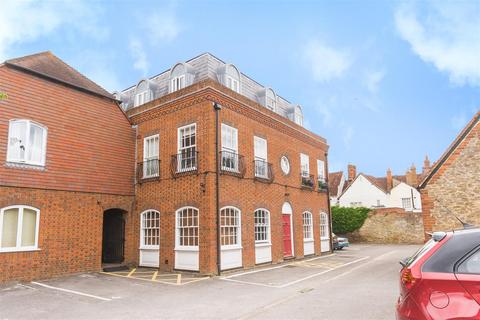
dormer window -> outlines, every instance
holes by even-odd
[[[266,102],[265,106],[272,111],[274,111],[275,113],[277,104],[276,96],[272,89],[267,89],[266,94]]]
[[[303,113],[300,106],[298,104],[295,108],[294,113],[294,122],[301,126],[303,126]]]
[[[150,101],[151,99],[151,92],[149,84],[147,80],[143,80],[138,84],[136,89],[135,92],[136,92],[134,100],[134,106],[136,107],[144,104]]]
[[[239,93],[239,81],[229,76],[227,76],[227,87],[236,92]]]
[[[47,133],[47,128],[30,120],[11,120],[9,126],[8,146],[7,153],[7,162],[13,163],[28,164],[39,166],[45,166]]]
[[[182,89],[192,84],[194,79],[195,73],[193,67],[186,63],[177,63],[171,70],[170,75],[169,92],[171,93]]]
[[[185,77],[186,76],[182,75],[171,79],[171,92],[174,92],[183,89],[185,86]]]
[[[240,93],[241,90],[240,73],[236,67],[234,65],[230,64],[226,64],[218,69],[217,71],[220,77],[220,80],[223,85],[234,91],[238,93]]]

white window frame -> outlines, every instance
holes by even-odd
[[[29,251],[33,251],[38,250],[39,225],[40,219],[40,210],[36,208],[30,206],[22,205],[14,205],[6,207],[0,209],[0,252],[10,252]],[[12,247],[2,248],[2,238],[4,214],[5,210],[18,209],[17,232],[16,246]],[[36,212],[35,238],[35,242],[33,246],[22,246],[21,244],[23,224],[23,215],[24,209],[32,210]]]
[[[330,226],[329,225],[329,221],[328,214],[324,212],[320,212],[320,237],[322,240],[326,240],[330,238],[330,234],[329,230]]]
[[[239,166],[238,143],[238,129],[228,125],[222,123],[221,128],[222,157],[221,162],[222,170],[228,171],[239,172]]]
[[[237,249],[242,248],[242,239],[241,235],[242,231],[241,218],[241,211],[237,207],[231,206],[225,206],[220,209],[220,233],[221,249]],[[222,244],[224,235],[223,232],[225,228],[236,228],[236,243],[234,244],[228,244],[226,245]],[[235,224],[224,224],[225,220],[226,219],[222,219],[222,212],[225,210],[234,210],[236,214]]]
[[[294,111],[294,122],[299,125],[302,126],[303,126],[303,114],[300,108],[296,107]]]
[[[156,163],[157,167],[157,172],[152,174],[147,174],[147,167],[146,165],[147,161],[158,160],[159,160],[159,149],[160,145],[159,134],[155,134],[144,138],[143,151],[143,178],[145,178],[158,177],[159,175],[160,168],[158,162]],[[148,144],[152,139],[154,144],[156,139],[156,154],[152,155],[147,155],[147,147]]]
[[[405,197],[407,198],[401,198],[402,204],[402,208],[405,209],[412,209],[413,207],[412,203],[412,199],[409,197]],[[408,202],[408,206],[405,205],[406,202]]]
[[[259,208],[254,211],[254,233],[255,245],[271,245],[271,229],[270,214],[269,210],[263,208]],[[260,232],[257,232],[257,228],[264,228],[265,237],[266,239],[261,240],[257,240],[257,234],[260,234]],[[265,223],[259,223],[258,221],[260,217],[256,216],[260,213],[264,215],[263,219],[267,222]]]
[[[199,235],[199,223],[200,217],[198,208],[191,206],[185,206],[176,210],[175,217],[175,250],[199,251],[200,236]],[[181,235],[180,230],[181,228],[185,229],[189,229],[191,231],[196,231],[196,234],[193,235],[192,238],[196,238],[197,245],[181,245],[180,237]],[[196,215],[196,225],[190,225],[186,226],[180,225],[179,215],[184,213],[186,209],[187,214],[189,209],[193,211]]]
[[[266,98],[266,105],[267,109],[268,109],[275,112],[276,110],[277,104],[276,97],[271,97],[267,95]]]
[[[309,164],[309,156],[305,154],[301,153],[300,156],[300,166],[301,176],[304,177],[309,177],[310,173]]]
[[[159,250],[160,246],[160,227],[161,219],[160,221],[161,216],[159,211],[153,209],[149,209],[144,211],[140,214],[140,249],[146,249]],[[156,229],[158,229],[158,243],[157,245],[153,245],[145,244],[145,232],[147,229],[151,230]],[[150,228],[145,227],[145,222],[144,215],[145,217],[148,213],[152,213],[158,216],[158,227],[148,227]]]
[[[268,141],[265,139],[254,135],[254,149],[255,169],[255,176],[262,178],[268,178]],[[258,148],[261,144],[265,148]]]
[[[352,207],[357,208],[355,207],[360,207],[362,206],[362,202],[360,201],[354,201],[350,202],[350,207]]]
[[[138,93],[135,95],[134,106],[136,107],[144,104],[150,101],[149,92],[150,94],[149,89],[147,89],[143,91]]]
[[[226,86],[230,89],[238,93],[240,93],[240,84],[239,80],[236,79],[231,76],[227,75],[226,78]]]
[[[177,133],[177,148],[178,146],[177,153],[177,172],[187,172],[196,170],[198,165],[198,161],[196,151],[197,153],[197,136],[196,123],[192,123],[178,128]],[[195,166],[190,166],[182,167],[182,150],[193,149],[193,156],[195,160]],[[195,135],[195,144],[191,145],[187,147],[182,147],[182,139],[185,134],[186,128],[190,128],[190,132],[194,131]]]
[[[186,87],[186,82],[185,84],[186,78],[184,74],[182,75],[180,75],[171,79],[171,93],[182,89]]]
[[[326,178],[325,169],[325,163],[323,160],[317,159],[317,172],[318,180],[324,182],[326,181],[325,176]]]
[[[314,240],[313,229],[313,217],[311,212],[307,211],[306,211],[302,213],[303,231],[303,235],[304,241],[312,241]]]
[[[25,164],[39,166],[45,166],[46,152],[47,144],[48,128],[36,122],[30,120],[24,119],[13,119],[9,121],[9,131],[7,143],[7,162]],[[14,158],[12,154],[12,150],[10,146],[10,141],[13,137],[12,138],[13,130],[13,123],[25,123],[25,143],[23,144],[24,150],[24,158]],[[41,152],[42,150],[41,159],[39,162],[28,160],[29,156],[31,152],[30,147],[30,132],[32,125],[39,127],[42,131],[42,141]]]

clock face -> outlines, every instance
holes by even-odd
[[[289,160],[286,156],[282,156],[281,161],[280,161],[282,172],[285,174],[283,175],[288,175],[290,171],[290,165]]]

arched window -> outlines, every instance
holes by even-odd
[[[328,216],[325,212],[321,212],[320,215],[320,234],[321,238],[329,238],[329,229]]]
[[[302,216],[303,218],[303,228],[304,240],[313,240],[313,226],[312,215],[311,213],[307,211],[308,212],[304,212]]]
[[[159,249],[160,227],[160,213],[155,210],[146,210],[141,215],[141,248],[148,249]]]
[[[187,80],[186,78],[187,74],[186,66],[182,63],[177,63],[172,69],[170,75],[170,92],[174,92],[182,89],[186,86]]]
[[[239,247],[241,244],[241,223],[240,210],[234,207],[229,206],[221,209],[220,212],[220,229],[221,245],[224,247]]]
[[[284,202],[284,204],[282,206],[282,213],[285,214],[292,214],[293,212],[292,206],[291,206],[289,202]]]
[[[199,246],[199,209],[192,207],[184,207],[176,210],[176,248],[183,248],[187,247],[190,248]]]
[[[40,212],[38,209],[32,207],[21,205],[17,205],[15,206],[11,206],[0,209],[0,252],[11,251],[23,251],[34,250],[38,248],[38,235]]]
[[[298,124],[299,125],[303,126],[303,113],[301,107],[298,105],[296,105],[294,111],[294,122]]]
[[[134,106],[139,106],[144,104],[150,101],[152,96],[148,80],[142,80],[137,86],[135,91],[135,95]]]
[[[34,165],[45,166],[47,134],[47,128],[30,120],[25,120],[10,120],[9,127],[8,147],[7,154],[7,162],[21,163]]]
[[[227,64],[225,68],[224,81],[224,85],[231,89],[232,90],[238,93],[240,93],[240,74],[237,68],[231,64]]]
[[[254,221],[255,243],[257,244],[266,243],[270,243],[270,214],[268,210],[264,209],[257,209],[254,213]]]
[[[269,109],[273,111],[277,110],[276,109],[277,103],[277,99],[276,95],[272,89],[268,88],[267,90],[266,88],[266,102],[265,106]]]

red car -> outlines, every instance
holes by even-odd
[[[472,228],[463,230],[448,232],[435,232],[427,243],[411,257],[401,261],[403,267],[400,273],[400,294],[396,307],[396,316],[398,320],[413,319],[417,320],[426,319],[480,319],[480,228]]]

